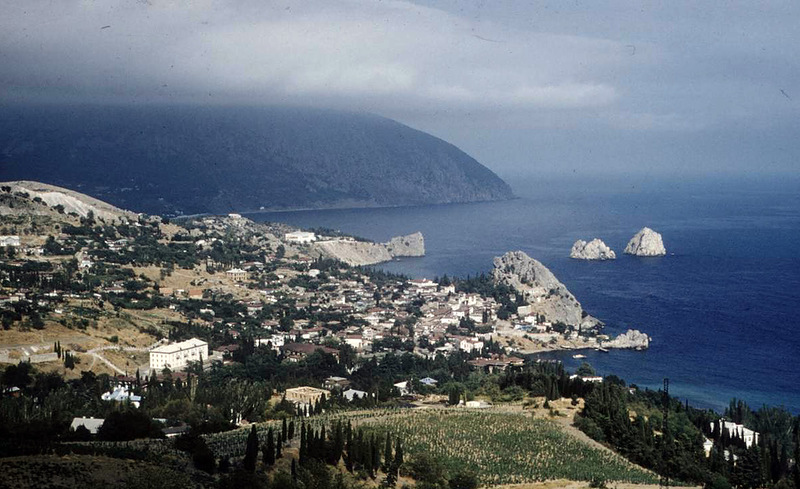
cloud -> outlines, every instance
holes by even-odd
[[[520,106],[525,108],[592,107],[613,104],[618,95],[614,86],[594,80],[590,72],[598,66],[619,63],[624,50],[618,43],[572,36],[526,32],[483,22],[476,24],[443,11],[403,2],[350,1],[335,3],[302,2],[285,4],[192,2],[191,8],[156,0],[131,4],[126,1],[97,3],[71,1],[59,2],[58,12],[48,12],[49,4],[14,5],[3,22],[1,78],[8,88],[6,97],[29,95],[55,98],[84,97],[115,97],[119,99],[186,100],[214,98],[235,101],[309,101],[350,106],[373,106],[380,100],[390,108],[475,108]]]

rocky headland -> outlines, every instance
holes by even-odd
[[[560,322],[572,327],[585,329],[597,327],[603,323],[584,312],[581,305],[570,291],[553,274],[548,268],[522,251],[512,251],[494,259],[493,279],[495,283],[508,285],[514,288],[524,296],[531,306],[533,311],[546,317],[548,321],[555,323]]]
[[[611,260],[616,259],[616,255],[614,251],[598,238],[596,238],[588,242],[582,240],[578,240],[574,243],[570,252],[570,258],[574,259],[589,260]]]
[[[661,234],[645,226],[631,238],[623,252],[631,255],[648,257],[653,256],[662,256],[666,255],[666,250],[664,246]]]
[[[398,257],[419,257],[425,255],[424,237],[419,231],[408,235],[395,237],[385,243],[379,243],[364,241],[358,241],[350,238],[334,239],[315,242],[311,248],[318,253],[320,257],[333,258],[352,266],[366,266],[388,261]]]

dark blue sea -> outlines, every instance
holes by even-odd
[[[615,374],[631,383],[657,390],[668,376],[671,393],[687,399],[696,406],[723,410],[732,397],[743,399],[752,406],[781,405],[800,414],[800,180],[793,178],[708,178],[704,179],[576,178],[549,179],[521,178],[509,179],[518,199],[502,202],[393,208],[249,214],[255,220],[284,222],[302,227],[326,227],[380,241],[419,230],[425,235],[427,256],[383,264],[381,268],[413,277],[464,276],[490,271],[493,257],[510,250],[522,250],[547,265],[573,293],[588,312],[606,322],[606,331],[614,334],[636,327],[654,338],[650,350],[643,352],[613,351],[609,353],[585,352],[587,359],[600,374]],[[644,225],[661,232],[669,255],[659,258],[638,258],[621,254],[628,239]],[[601,237],[618,255],[617,261],[585,262],[567,258],[574,240]],[[555,353],[571,368],[579,363],[569,353]]]

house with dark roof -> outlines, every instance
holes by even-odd
[[[338,363],[339,357],[339,351],[333,348],[309,343],[287,343],[281,349],[287,361],[295,362],[300,361],[315,352],[319,351],[333,355]]]

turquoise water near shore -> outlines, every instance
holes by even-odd
[[[606,179],[516,180],[511,182],[519,198],[502,202],[394,208],[262,213],[247,215],[255,220],[284,222],[303,227],[327,227],[381,241],[400,234],[422,231],[426,240],[426,257],[403,259],[380,265],[382,269],[415,277],[463,276],[490,271],[493,257],[510,250],[522,250],[547,265],[573,293],[588,312],[607,323],[606,331],[616,334],[635,327],[654,337],[649,351],[584,352],[589,362],[602,374],[615,374],[642,387],[659,388],[664,377],[670,378],[671,392],[699,406],[721,410],[735,396],[753,405],[784,405],[795,413],[800,412],[800,321],[796,311],[800,303],[800,180],[793,178],[763,180],[745,179]],[[669,255],[659,258],[630,257],[621,253],[628,239],[644,225],[661,232]],[[617,261],[585,262],[567,258],[574,240],[601,237],[618,255]],[[579,363],[568,352],[544,354],[574,367]]]

